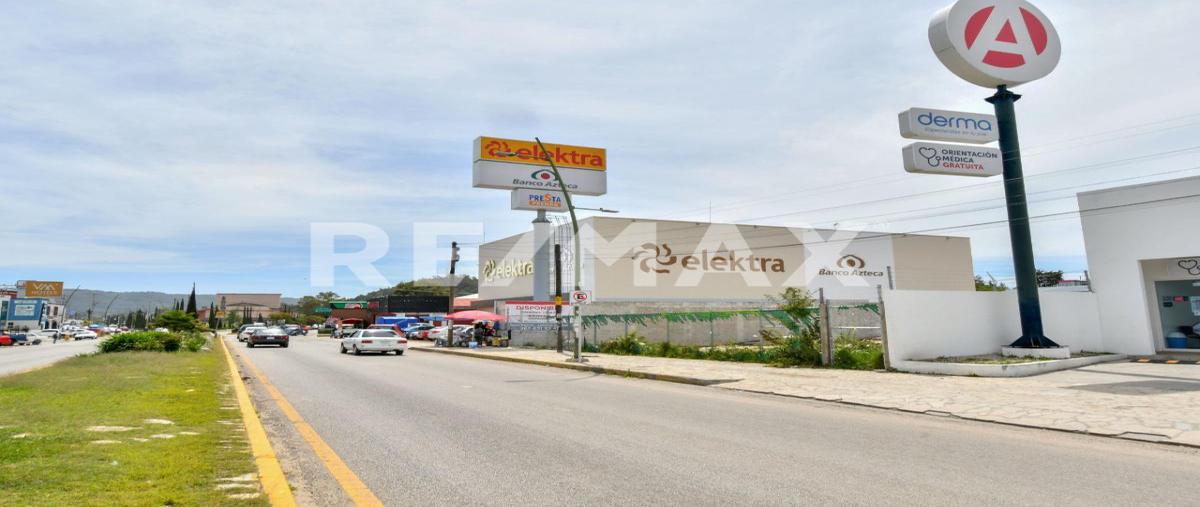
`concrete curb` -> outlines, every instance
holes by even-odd
[[[524,364],[545,366],[611,375],[645,379],[701,386],[709,386],[726,382],[737,379],[721,380],[713,380],[673,375],[648,373],[631,370],[607,368],[580,364],[555,362],[478,353],[421,347],[412,347],[407,350],[415,350],[450,355],[461,356]]]
[[[768,395],[891,411],[937,417],[946,417],[969,421],[1032,429],[1036,429],[1081,435],[1151,443],[1191,448],[1200,448],[1200,444],[1175,441],[1163,435],[1149,435],[1126,433],[1118,434],[1066,429],[986,419],[959,415],[943,411],[929,410],[920,411],[898,407],[890,407],[844,400],[839,398],[798,395],[760,390],[732,387],[716,386],[720,389],[763,395]],[[408,349],[436,353],[524,364],[545,366],[614,375],[686,384],[707,387],[711,387],[736,379],[724,380],[709,380],[671,375],[665,375],[568,363],[560,363],[533,359],[506,357],[495,355],[421,347],[415,347]],[[1144,438],[1148,436],[1161,438]]]

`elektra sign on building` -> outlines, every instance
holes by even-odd
[[[875,300],[878,286],[888,289],[975,290],[969,238],[888,234],[862,231],[824,230],[736,224],[720,224],[598,217],[581,220],[582,289],[592,291],[594,302],[641,301],[761,302],[791,286],[815,291],[823,288],[827,298],[838,300]],[[533,234],[528,232],[480,245],[480,301],[528,300],[533,294]],[[567,243],[562,250],[568,256],[574,246]],[[569,239],[569,234],[555,235]],[[565,258],[564,267],[572,264]]]

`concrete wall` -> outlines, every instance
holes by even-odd
[[[1108,351],[1129,354],[1152,354],[1163,347],[1163,339],[1157,325],[1157,307],[1153,298],[1153,281],[1167,279],[1168,274],[1156,265],[1149,265],[1144,272],[1142,261],[1200,256],[1200,196],[1200,177],[1078,194],[1078,199],[1092,285],[1097,294],[1104,344]]]
[[[884,295],[889,347],[892,358],[897,360],[926,359],[947,356],[963,356],[998,353],[1001,347],[1010,343],[1020,336],[1020,322],[1015,291],[997,292],[930,291],[887,291]],[[1070,347],[1072,351],[1107,351],[1101,337],[1100,322],[1096,295],[1092,293],[1040,291],[1046,335],[1061,345]]]
[[[895,290],[974,290],[974,272],[970,242],[969,238],[932,236],[908,236],[893,236],[893,250],[895,259],[894,274]]]

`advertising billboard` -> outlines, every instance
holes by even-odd
[[[1000,149],[949,144],[917,142],[903,148],[904,167],[907,172],[916,173],[984,177],[1000,175],[1003,171],[1002,155]]]
[[[449,296],[429,295],[390,295],[377,300],[381,310],[397,313],[417,313],[421,314],[446,312],[450,303]]]
[[[49,298],[62,296],[63,292],[63,282],[59,281],[45,281],[26,280],[17,283],[19,288],[23,286],[24,290],[24,297],[33,298]]]
[[[44,300],[40,299],[32,299],[21,298],[10,300],[8,308],[9,308],[7,321],[39,321],[41,317]]]
[[[593,196],[604,195],[607,190],[607,156],[606,149],[545,143],[546,150],[542,151],[536,142],[488,137],[479,137],[474,141],[473,188],[559,190],[560,186],[553,174],[549,159],[553,160],[568,191],[574,194]]]
[[[528,189],[517,189],[512,191],[511,210],[528,210],[533,211],[544,210],[548,212],[568,212],[565,197],[563,193],[559,191],[538,190]]]
[[[977,144],[985,144],[998,141],[998,130],[995,116],[991,115],[920,108],[913,108],[899,114],[900,132],[903,138],[938,141],[963,142]]]

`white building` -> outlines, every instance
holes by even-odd
[[[1194,327],[1200,323],[1200,177],[1182,179],[1082,193],[1078,197],[1089,268],[1098,303],[1103,347],[1107,351],[1141,355],[1188,350],[1200,351],[1200,337]]]

